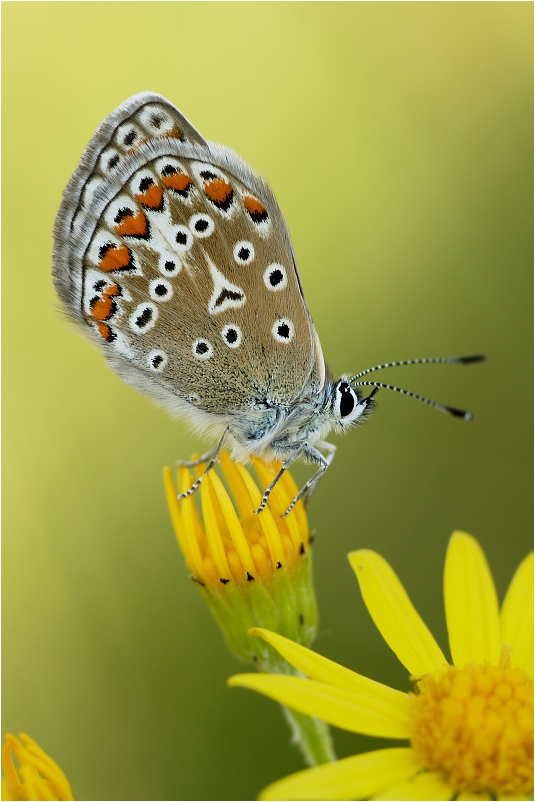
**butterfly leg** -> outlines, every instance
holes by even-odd
[[[191,468],[195,467],[213,458],[216,452],[220,445],[216,445],[215,447],[205,454],[194,460],[186,461],[179,460],[175,463],[179,467]]]
[[[325,458],[329,466],[333,459],[338,446],[326,441],[318,441],[315,446],[323,451],[327,452]],[[307,506],[311,496],[318,484],[322,474],[321,473],[309,489],[304,499],[305,506]]]
[[[271,492],[284,473],[292,463],[296,460],[307,450],[308,446],[307,442],[298,442],[288,447],[296,449],[295,453],[290,456],[284,463],[275,477],[265,490],[259,508],[254,511],[257,516],[265,507]]]
[[[210,461],[207,467],[201,475],[186,492],[177,495],[177,499],[181,500],[190,496],[198,489],[204,478],[219,460],[222,452],[225,440],[231,428],[227,427],[215,449],[212,452]],[[193,461],[190,465],[200,464],[199,463],[204,460],[202,458],[197,461]],[[180,463],[183,465],[186,463]]]
[[[319,469],[304,486],[293,499],[282,517],[283,519],[290,513],[297,502],[306,494],[308,498],[313,491],[319,480],[329,466],[334,456],[334,450],[331,450],[326,458],[316,448],[307,445],[304,451],[309,458],[319,464]]]

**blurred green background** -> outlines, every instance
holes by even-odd
[[[62,191],[100,120],[130,94],[149,89],[163,93],[182,110],[205,137],[231,146],[270,180],[292,233],[306,295],[330,366],[336,373],[360,370],[391,359],[486,352],[486,365],[410,368],[391,371],[387,380],[475,412],[472,424],[448,418],[405,398],[381,391],[373,419],[345,438],[309,509],[311,526],[316,529],[315,574],[321,622],[316,648],[327,656],[401,689],[409,688],[406,673],[380,638],[366,611],[345,553],[359,547],[375,548],[390,560],[443,649],[447,647],[442,595],[442,571],[447,540],[456,527],[476,535],[488,555],[500,596],[532,541],[532,439],[533,5],[528,3],[189,4],[177,3],[6,3],[3,11],[3,730],[28,732],[64,767],[78,799],[253,799],[264,784],[303,766],[277,705],[246,691],[225,689],[225,679],[243,667],[226,652],[221,636],[185,568],[169,524],[160,469],[204,444],[113,375],[100,354],[65,325],[57,311],[50,273],[53,222]],[[377,745],[377,741],[335,731],[339,756]]]

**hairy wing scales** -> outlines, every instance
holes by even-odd
[[[140,107],[132,111],[132,98],[106,120],[92,140],[68,189],[56,223],[55,280],[61,298],[72,308],[76,307],[114,361],[129,360],[123,371],[128,381],[130,365],[169,392],[186,399],[198,396],[203,409],[222,414],[267,399],[284,404],[297,396],[308,380],[321,385],[322,359],[314,328],[304,301],[289,236],[273,196],[260,179],[230,151],[206,143],[170,103],[154,96],[141,96]],[[116,171],[127,171],[129,162],[150,150],[155,158],[144,160],[93,222],[90,214],[111,185]],[[65,260],[66,227],[75,232],[77,224],[82,234],[94,227],[83,261],[83,276],[77,291],[78,265],[70,252]],[[262,279],[267,266],[283,264],[288,282],[283,291],[273,292]],[[283,344],[273,337],[272,324],[281,318],[292,322],[293,341]],[[196,360],[191,346],[200,338],[206,339],[214,350],[210,359]],[[171,284],[171,295],[164,300],[154,296],[155,282],[163,277]],[[232,331],[233,343],[225,342],[223,333],[234,327],[240,330],[239,346],[237,332]],[[236,249],[241,242],[243,252],[252,251],[246,259],[238,259]],[[215,298],[215,275],[221,276],[221,294]],[[78,189],[78,202],[72,203],[73,187]],[[119,155],[119,162],[110,164]]]

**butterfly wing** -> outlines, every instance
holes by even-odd
[[[104,349],[108,362],[121,377],[175,411],[184,412],[184,404],[221,416],[265,402],[289,404],[306,389],[321,389],[326,373],[319,341],[303,294],[290,237],[273,194],[260,177],[231,150],[205,141],[180,112],[160,95],[145,93],[130,98],[104,120],[86,149],[66,189],[55,224],[53,276],[57,292],[67,312]]]

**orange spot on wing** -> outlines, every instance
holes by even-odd
[[[267,212],[264,206],[256,199],[250,196],[243,196],[243,202],[246,209],[255,222],[263,220],[267,217]]]
[[[175,122],[171,130],[163,134],[161,138],[176,138],[181,140],[185,139],[184,135],[182,131],[176,122]]]
[[[105,288],[103,294],[109,297],[119,295],[120,293],[120,289],[118,285],[116,283]]]
[[[95,301],[91,307],[91,314],[97,321],[105,321],[111,316],[114,310],[114,304],[113,299],[105,295],[104,297]]]
[[[168,188],[181,192],[185,191],[194,183],[186,173],[180,172],[182,173],[177,173],[167,176],[162,176],[162,183]]]
[[[204,182],[204,186],[206,194],[210,200],[217,204],[223,204],[227,202],[233,192],[232,188],[228,182],[223,179],[216,179]]]
[[[145,236],[147,229],[147,219],[142,211],[138,211],[135,215],[129,215],[124,217],[115,227],[117,233],[122,236]]]
[[[126,245],[117,246],[113,244],[107,248],[100,260],[99,266],[103,271],[108,272],[124,269],[129,267],[131,262],[131,253],[129,249]]]
[[[135,146],[129,149],[128,150],[126,154],[131,155],[135,154],[140,147],[150,141],[145,138],[141,138]]]
[[[157,210],[161,208],[163,196],[163,188],[158,184],[149,187],[144,193],[136,195],[136,198],[140,204],[148,208]]]
[[[111,340],[112,334],[112,330],[110,326],[104,323],[97,323],[97,328],[101,336],[107,341]]]

